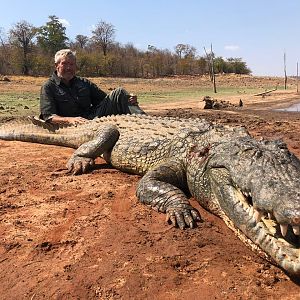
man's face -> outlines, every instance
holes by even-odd
[[[56,67],[57,75],[67,81],[69,81],[75,76],[76,68],[76,60],[72,58],[68,57],[65,57],[61,59],[59,63],[56,64]]]

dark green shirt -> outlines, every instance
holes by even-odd
[[[52,115],[56,115],[68,117],[73,117],[77,116],[86,117],[92,108],[96,106],[103,101],[107,94],[96,86],[97,85],[84,78],[78,77],[75,76],[71,81],[69,86],[65,85],[57,75],[55,71],[52,76],[44,83],[41,89],[40,102],[41,117],[45,120],[49,119]]]

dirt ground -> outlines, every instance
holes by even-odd
[[[79,176],[66,175],[65,163],[74,150],[60,147],[27,143],[0,141],[1,170],[0,175],[0,299],[300,299],[300,280],[290,278],[278,268],[265,261],[247,248],[225,225],[221,220],[205,211],[192,199],[192,203],[200,212],[204,220],[197,228],[182,231],[165,224],[165,216],[138,203],[134,190],[140,177],[122,173],[109,167],[102,159],[97,160],[96,168],[91,173]],[[220,123],[245,126],[256,138],[283,139],[291,150],[300,158],[300,113],[273,112],[272,108],[296,102],[299,96],[292,92],[274,92],[271,96],[243,98],[244,108],[232,110],[202,110],[203,102],[195,100],[158,106],[144,106],[145,110],[150,114],[185,117],[201,117]],[[226,100],[237,102],[241,97],[237,96]]]

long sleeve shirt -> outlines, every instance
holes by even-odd
[[[97,87],[98,86],[87,79],[75,76],[70,82],[70,86],[65,85],[57,75],[55,71],[50,78],[44,83],[41,89],[40,100],[40,109],[41,115],[39,116],[45,120],[50,119],[52,115],[57,115],[67,117],[74,117],[78,116],[85,117],[89,114],[90,110],[101,103],[107,95],[106,93]]]

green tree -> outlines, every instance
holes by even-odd
[[[32,25],[25,21],[20,21],[10,29],[9,34],[9,38],[10,42],[16,49],[21,51],[22,53],[22,74],[24,75],[28,75],[29,73],[29,66],[30,64],[28,56],[32,52],[33,48],[33,38],[35,37],[36,33],[36,28]]]
[[[38,45],[42,48],[44,52],[51,54],[49,55],[53,55],[59,50],[65,48],[67,48],[68,38],[65,33],[66,29],[62,24],[57,17],[53,15],[54,16],[49,16],[50,21],[47,22],[46,25],[39,27],[37,33],[37,39]]]
[[[242,58],[228,58],[227,61],[226,65],[227,67],[227,73],[244,74],[250,74],[251,72],[252,71],[248,68],[246,63],[242,61]]]
[[[215,73],[226,73],[226,64],[225,60],[221,57],[216,57],[214,60]]]

